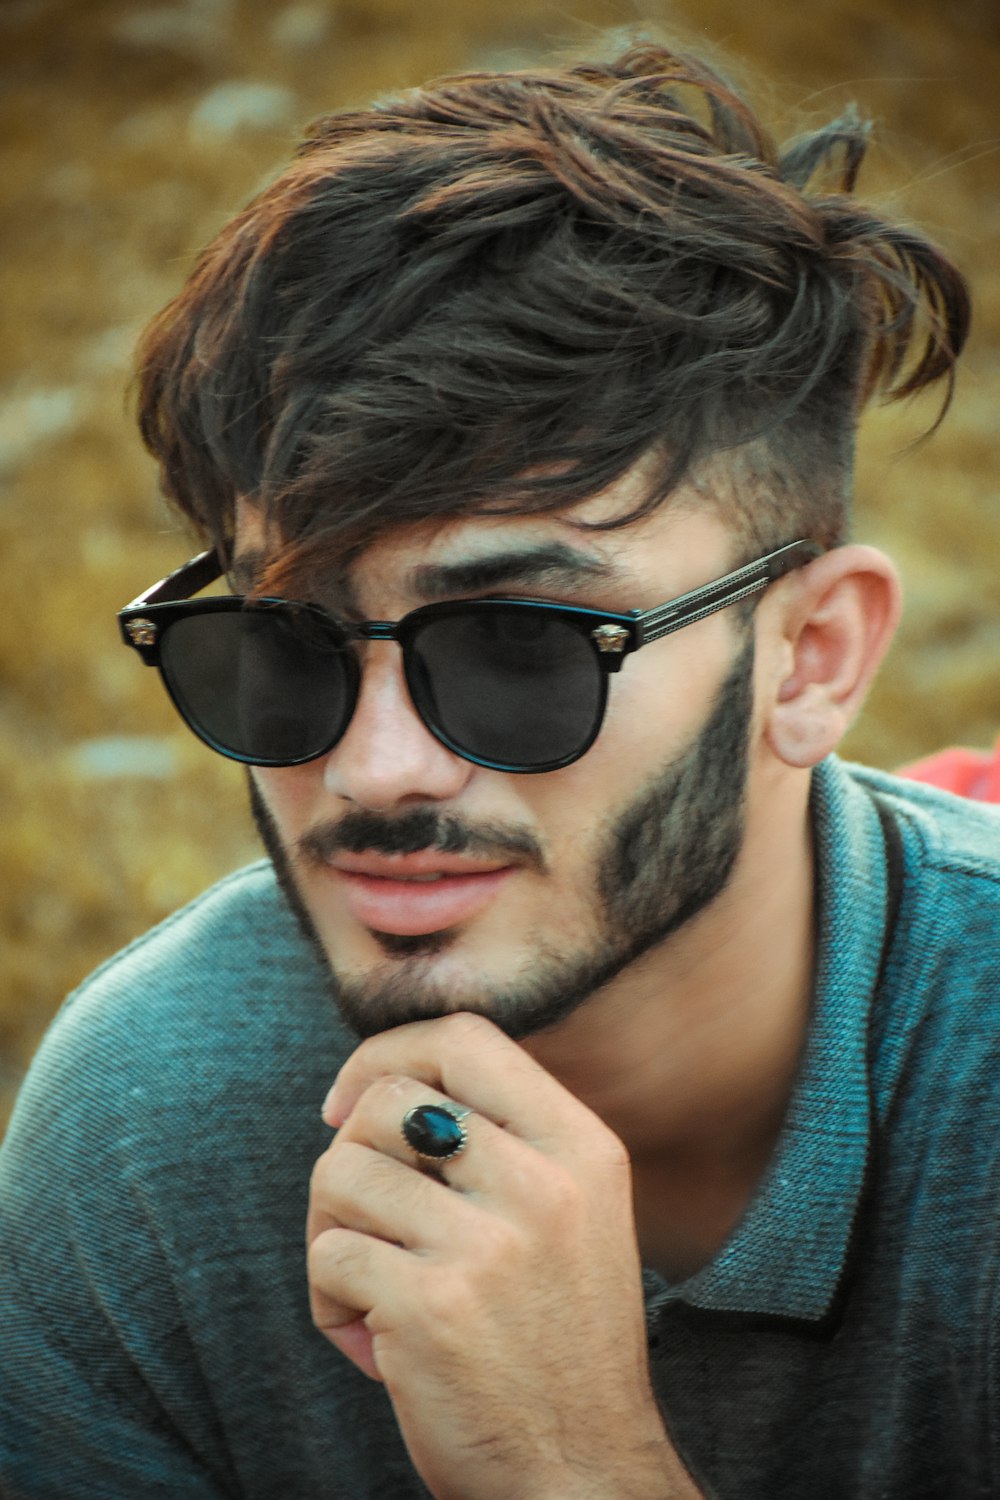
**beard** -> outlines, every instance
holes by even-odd
[[[635,961],[701,913],[725,889],[743,843],[753,689],[754,638],[751,630],[700,731],[682,751],[659,769],[598,835],[593,882],[596,936],[585,948],[564,952],[541,942],[532,954],[531,973],[477,994],[458,994],[435,976],[434,957],[459,940],[456,929],[411,938],[372,932],[387,961],[361,979],[337,972],[336,956],[326,951],[297,884],[293,863],[253,779],[249,778],[252,811],[281,888],[306,940],[314,947],[330,976],[333,997],[347,1025],[361,1038],[407,1023],[465,1010],[485,1015],[517,1041],[560,1023]],[[534,838],[523,830],[483,824],[472,826],[456,816],[425,809],[392,816],[358,810],[303,836],[295,852],[307,862],[327,859],[338,849],[402,854],[425,849],[498,855],[513,854],[544,872],[544,853]]]

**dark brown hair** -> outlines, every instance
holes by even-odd
[[[208,245],[185,287],[148,329],[139,349],[139,421],[169,497],[226,554],[238,494],[262,501],[299,569],[351,556],[387,526],[475,511],[559,508],[602,489],[645,456],[650,483],[634,517],[719,453],[742,529],[776,542],[802,533],[830,543],[843,536],[858,411],[875,391],[902,397],[950,374],[968,329],[968,293],[960,273],[922,234],[856,204],[851,195],[868,129],[853,110],[781,152],[739,95],[703,62],[643,43],[608,63],[582,63],[548,71],[451,76],[394,100],[316,121],[293,163]]]

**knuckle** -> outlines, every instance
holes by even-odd
[[[407,1089],[412,1087],[412,1081],[401,1074],[391,1072],[380,1074],[369,1082],[358,1098],[348,1117],[340,1128],[330,1150],[337,1151],[348,1142],[369,1140],[386,1118],[401,1118],[405,1110],[403,1099]]]
[[[546,1175],[544,1190],[539,1196],[539,1202],[543,1206],[547,1220],[570,1226],[577,1220],[583,1201],[583,1193],[580,1184],[572,1172],[558,1164],[553,1163]]]
[[[587,1161],[594,1166],[631,1170],[631,1158],[626,1146],[617,1133],[598,1116],[592,1113],[583,1130],[578,1133],[574,1158],[580,1162]]]
[[[631,1173],[631,1158],[625,1145],[618,1135],[613,1132],[609,1127],[602,1125],[602,1137],[599,1144],[601,1159],[609,1168]]]
[[[435,1340],[440,1346],[467,1344],[469,1328],[475,1326],[477,1300],[465,1277],[453,1271],[449,1274],[428,1276],[422,1283],[419,1307],[414,1307],[414,1315],[419,1317],[424,1326],[432,1331]]]
[[[310,1180],[310,1196],[314,1202],[332,1201],[341,1196],[346,1185],[353,1181],[362,1165],[362,1148],[350,1141],[337,1139],[314,1164]]]
[[[506,1274],[521,1261],[523,1247],[521,1234],[512,1222],[491,1215],[479,1225],[476,1236],[476,1262],[486,1271],[492,1266],[498,1267]]]
[[[337,1274],[349,1269],[352,1255],[349,1240],[341,1229],[335,1227],[327,1229],[314,1237],[307,1247],[306,1254],[307,1279],[312,1286],[328,1290]]]
[[[460,1054],[470,1047],[487,1045],[500,1034],[494,1024],[485,1017],[472,1012],[458,1011],[448,1015],[439,1022],[443,1039],[449,1048],[453,1048]]]
[[[389,1102],[398,1104],[400,1094],[405,1092],[412,1086],[413,1080],[400,1073],[392,1072],[384,1072],[374,1079],[368,1086],[359,1104],[369,1108],[380,1109]]]
[[[512,1181],[512,1201],[521,1217],[534,1223],[547,1235],[573,1234],[586,1201],[586,1190],[575,1163],[538,1155],[518,1175],[516,1182]]]
[[[334,1141],[316,1160],[311,1170],[309,1185],[310,1196],[314,1198],[325,1196],[333,1173],[337,1170],[333,1152],[338,1143]]]

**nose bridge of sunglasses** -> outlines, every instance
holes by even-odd
[[[573,612],[531,601],[491,601],[483,602],[482,611],[488,617],[513,610],[516,616],[541,613],[587,636],[594,647],[601,671],[618,673],[627,654],[639,644],[637,627],[609,620],[592,627],[589,621],[573,618]],[[405,648],[411,643],[414,628],[430,622],[432,610],[418,610],[397,621],[373,620],[356,623],[351,628],[352,637],[367,641],[394,641]],[[449,609],[448,613],[456,625],[467,623],[470,615],[474,618],[480,614],[479,601],[474,601],[467,609]],[[638,621],[640,611],[634,610],[629,614]]]
[[[357,639],[372,641],[400,641],[399,626],[401,622],[386,620],[370,620],[358,623],[350,627],[351,634]]]

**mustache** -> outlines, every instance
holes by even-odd
[[[390,855],[431,851],[447,854],[470,854],[490,859],[511,859],[545,873],[546,861],[540,841],[527,830],[510,825],[487,822],[471,823],[454,815],[422,809],[391,817],[369,811],[355,810],[336,820],[316,825],[297,840],[297,852],[308,863],[326,863],[339,852],[358,854],[369,852]]]

